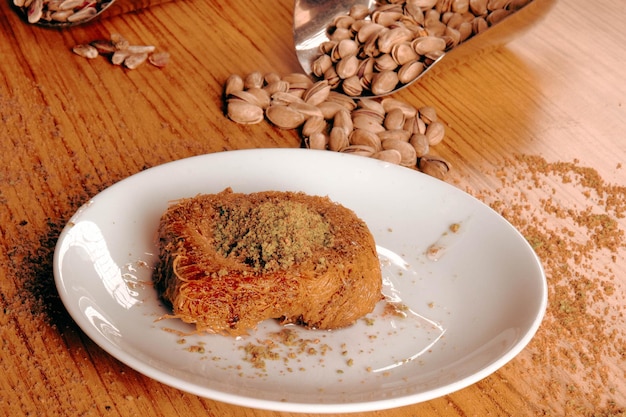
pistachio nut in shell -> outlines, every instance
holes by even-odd
[[[396,63],[401,66],[410,62],[416,61],[419,57],[416,51],[412,47],[410,43],[404,42],[393,46],[390,54]]]
[[[390,53],[380,55],[375,58],[374,67],[375,71],[381,72],[387,70],[392,71],[396,71],[399,65],[394,58]]]
[[[490,11],[494,11],[500,9],[505,9],[511,1],[512,0],[488,0],[487,5],[487,9]]]
[[[358,43],[351,39],[344,39],[340,41],[336,45],[331,52],[331,58],[336,61],[338,61],[346,57],[352,56],[357,54],[359,47]]]
[[[228,101],[234,101],[238,100],[243,101],[260,106],[261,106],[256,96],[245,90],[236,90],[238,91],[234,91],[228,96]]]
[[[288,106],[280,105],[273,105],[266,109],[266,116],[271,123],[280,128],[287,129],[294,129],[300,126],[304,123],[305,119],[304,115],[298,111],[293,109]]]
[[[376,133],[385,130],[385,128],[382,124],[382,120],[371,114],[362,113],[356,114],[352,114],[353,125],[355,129],[361,129],[369,131]]]
[[[383,125],[387,130],[403,129],[405,122],[405,116],[403,111],[399,108],[394,108],[386,113]]]
[[[399,82],[398,76],[396,72],[391,70],[387,70],[375,74],[372,80],[371,90],[374,95],[384,95],[389,93],[394,90]]]
[[[236,99],[234,100],[229,100],[227,104],[227,116],[235,122],[243,124],[255,124],[264,120],[264,112],[262,108],[257,105],[241,100]]]
[[[423,134],[417,133],[413,133],[409,139],[409,143],[413,146],[416,152],[416,156],[419,158],[429,153],[430,146],[427,137]]]
[[[381,104],[384,109],[387,113],[391,111],[396,108],[401,109],[407,119],[416,116],[418,112],[415,107],[407,103],[397,99],[387,97],[387,98],[382,99]]]
[[[395,149],[399,152],[401,156],[400,165],[407,166],[415,166],[417,162],[417,157],[416,152],[413,146],[406,141],[399,139],[388,139],[381,142],[383,150]]]
[[[333,151],[340,151],[350,145],[348,138],[348,135],[345,130],[339,127],[333,127],[330,132],[329,137],[329,149]]]
[[[399,165],[402,159],[401,153],[395,149],[388,149],[386,150],[378,151],[372,155],[372,158],[378,159],[387,162],[394,164]]]
[[[389,27],[395,24],[402,19],[403,13],[399,10],[378,10],[373,12],[371,16],[371,20],[386,27]]]
[[[365,129],[355,128],[353,132],[350,134],[349,139],[350,145],[359,145],[371,147],[377,151],[382,150],[382,146],[380,137],[374,132]]]
[[[336,72],[339,77],[344,80],[357,74],[358,68],[359,70],[360,63],[359,59],[355,55],[351,55],[341,59],[341,60],[337,62],[336,67]]]
[[[429,124],[426,129],[425,134],[428,139],[431,146],[437,145],[439,143],[443,140],[445,133],[445,126],[440,122],[436,121]]]
[[[469,12],[469,0],[452,0],[451,9],[454,13],[461,15],[466,14]]]
[[[275,93],[280,92],[288,92],[289,90],[289,84],[287,81],[281,80],[276,80],[269,82],[262,88],[271,96]]]
[[[413,117],[407,118],[405,124],[404,129],[408,131],[412,134],[417,133],[425,134],[426,130],[426,125],[424,121],[417,115]]]
[[[457,29],[452,28],[448,26],[444,35],[442,38],[446,43],[446,50],[451,49],[457,46],[461,41],[461,34],[459,30]]]
[[[494,25],[498,23],[503,20],[511,14],[513,13],[513,11],[504,9],[493,10],[486,18],[487,22],[491,25]]]
[[[420,117],[426,124],[430,124],[437,121],[437,115],[436,110],[434,107],[430,106],[423,106],[418,109],[418,114],[419,112]]]
[[[358,105],[359,111],[366,110],[370,112],[374,115],[380,118],[381,124],[384,119],[386,112],[385,108],[382,105],[379,100],[368,98],[364,98],[358,101]]]
[[[486,19],[482,17],[476,17],[472,22],[472,30],[474,34],[479,34],[485,31],[489,28],[489,25]]]
[[[416,6],[421,8],[424,10],[426,10],[434,8],[438,1],[439,0],[407,0],[407,3],[412,3]]]
[[[467,40],[473,33],[473,25],[472,21],[467,21],[469,22],[464,22],[459,26],[458,30],[460,34],[460,42],[463,42]]]
[[[354,75],[347,78],[342,82],[341,86],[342,90],[346,95],[354,97],[359,97],[363,92],[363,85],[361,81],[358,76]]]
[[[360,27],[356,35],[357,42],[364,44],[372,39],[376,38],[381,32],[385,31],[385,26],[370,21],[366,24]]]
[[[346,108],[340,108],[335,114],[333,118],[333,127],[337,127],[342,128],[349,134],[354,130],[354,125],[352,119],[351,114]]]
[[[404,142],[408,142],[411,136],[411,133],[403,129],[395,129],[391,130],[387,130],[377,133],[378,137],[380,138],[381,142],[392,139],[396,140],[400,140]]]
[[[425,36],[427,37],[416,38],[412,43],[414,50],[420,55],[426,55],[435,51],[441,51],[445,50],[446,46],[445,40],[440,37],[436,36]]]
[[[381,53],[385,54],[391,52],[393,46],[400,43],[410,41],[413,37],[413,32],[409,29],[402,26],[398,26],[385,32],[380,34],[378,38],[378,48]]]
[[[335,91],[331,91],[328,96],[326,101],[338,103],[350,111],[354,110],[357,106],[357,102],[353,99],[344,94],[339,93]]]
[[[434,155],[425,155],[420,157],[418,161],[418,168],[423,172],[429,175],[439,179],[443,180],[451,168],[449,162],[442,158]]]
[[[326,101],[321,103],[317,106],[322,113],[324,118],[327,120],[333,119],[337,113],[341,110],[347,110],[344,106],[339,103],[331,101]]]
[[[313,84],[313,82],[306,74],[302,73],[290,73],[282,76],[282,80],[289,82],[290,86],[295,86],[298,88],[302,88],[306,89],[310,88]]]
[[[275,82],[278,81],[282,80],[282,78],[278,73],[274,72],[269,72],[264,75],[265,82],[266,84],[270,84]]]
[[[319,107],[306,103],[295,102],[288,104],[288,107],[299,112],[307,119],[316,116],[323,117],[323,114]]]
[[[289,92],[278,91],[271,95],[271,105],[288,105],[292,103],[304,103],[304,100],[300,97],[296,95]]]
[[[256,101],[256,104],[265,109],[270,106],[271,99],[270,94],[266,90],[257,87],[253,87],[246,90],[246,92],[254,97]]]
[[[245,89],[256,88],[260,88],[263,86],[264,82],[264,77],[262,73],[258,71],[256,71],[249,73],[244,79],[244,87]]]
[[[307,138],[305,138],[305,144],[309,149],[324,150],[326,149],[328,138],[326,135],[320,132],[318,132],[313,134]]]
[[[350,28],[355,21],[354,17],[349,15],[340,15],[335,17],[331,25],[338,28]]]
[[[302,126],[302,130],[301,134],[306,137],[310,137],[312,135],[316,133],[321,133],[325,131],[327,127],[327,123],[322,116],[312,116],[307,119]]]
[[[488,0],[469,0],[469,6],[472,14],[476,16],[483,16],[487,14],[488,10],[487,8]]]
[[[334,41],[349,40],[351,37],[351,31],[347,28],[337,27],[333,32],[329,34],[329,38]]]
[[[374,148],[362,145],[351,145],[341,150],[342,153],[344,153],[362,156],[366,156],[368,157],[373,155],[376,151]]]
[[[236,74],[231,74],[227,79],[225,83],[224,93],[226,97],[227,97],[235,92],[242,91],[244,88],[244,82],[242,77]]]
[[[438,20],[432,21],[428,21],[426,16],[425,18],[425,26],[427,30],[428,36],[431,36],[440,37],[444,35],[446,27],[447,27],[444,23]]]
[[[424,16],[421,6],[417,5],[415,0],[406,0],[404,7],[405,15],[411,18],[417,25],[423,26],[424,22]]]
[[[323,54],[316,58],[312,64],[312,73],[318,77],[322,77],[327,70],[333,66],[333,63],[329,55]]]
[[[324,74],[323,78],[327,81],[330,86],[331,89],[337,88],[337,87],[341,82],[341,78],[337,75],[337,71],[333,65],[332,67],[328,68]]]
[[[315,83],[309,88],[305,91],[302,97],[305,102],[312,105],[318,105],[323,102],[327,99],[331,90],[331,86],[328,80],[320,80]]]
[[[364,19],[368,16],[370,12],[368,7],[364,4],[358,4],[354,5],[350,8],[349,15],[355,19],[356,20],[360,20]]]

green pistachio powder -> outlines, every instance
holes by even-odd
[[[221,208],[220,219],[216,226],[214,235],[217,252],[224,256],[239,259],[258,271],[269,272],[287,268],[310,257],[317,248],[332,247],[332,237],[329,224],[323,216],[301,203],[289,201],[267,202],[249,208]],[[324,263],[324,259],[319,259],[318,263]]]

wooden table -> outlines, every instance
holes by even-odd
[[[247,127],[224,118],[222,92],[224,82],[231,73],[245,74],[255,70],[285,74],[300,70],[292,46],[292,0],[237,2],[180,0],[59,32],[24,23],[6,1],[0,2],[0,329],[0,415],[162,416],[185,415],[230,416],[268,416],[291,415],[237,407],[188,394],[150,379],[114,359],[86,337],[68,315],[58,297],[52,275],[52,258],[57,236],[70,216],[93,195],[122,179],[150,167],[189,156],[245,148],[300,147],[298,132],[278,129],[265,122]],[[530,240],[542,260],[548,277],[550,303],[544,323],[531,343],[520,355],[494,374],[465,389],[425,403],[355,416],[503,416],[552,415],[617,416],[626,413],[626,327],[624,316],[626,273],[626,200],[626,64],[626,6],[622,1],[558,1],[544,18],[502,47],[481,53],[432,74],[395,97],[416,106],[433,105],[446,126],[446,139],[434,150],[454,166],[446,181],[486,202],[512,222]],[[116,31],[135,43],[152,44],[171,54],[171,64],[161,69],[146,64],[133,71],[113,66],[105,59],[87,60],[71,53],[71,46],[108,36]]]

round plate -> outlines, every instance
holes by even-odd
[[[415,171],[371,159],[331,152],[299,149],[266,149],[223,152],[175,161],[140,172],[106,189],[80,208],[61,233],[54,256],[54,275],[60,296],[71,316],[91,339],[114,357],[145,375],[182,390],[216,400],[249,407],[293,412],[334,413],[385,409],[433,399],[465,387],[491,374],[519,353],[530,340],[540,324],[547,304],[546,280],[541,264],[526,240],[507,221],[481,202],[448,184]],[[280,190],[327,196],[351,209],[367,223],[376,241],[383,271],[385,301],[381,301],[375,311],[351,327],[332,331],[307,330],[297,326],[288,327],[289,339],[276,322],[269,320],[246,338],[192,334],[193,328],[175,319],[161,319],[168,313],[151,284],[152,268],[158,257],[156,237],[160,216],[174,199],[221,191],[228,186],[236,192]]]

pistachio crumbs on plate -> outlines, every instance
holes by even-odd
[[[318,338],[304,338],[299,335],[298,332],[290,328],[285,328],[278,331],[272,332],[264,339],[258,339],[251,341],[240,347],[244,354],[244,360],[260,371],[266,372],[266,361],[282,361],[287,365],[291,360],[297,362],[298,355],[303,355],[324,357],[332,349],[328,344],[324,343]],[[296,368],[302,372],[306,369],[302,367]],[[291,373],[294,368],[290,367],[286,369]]]

